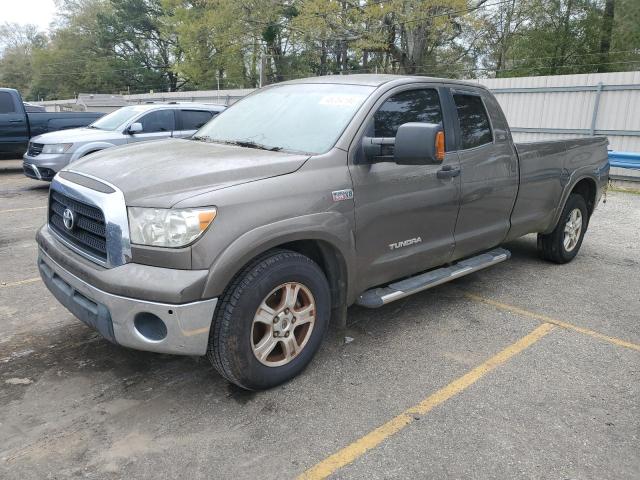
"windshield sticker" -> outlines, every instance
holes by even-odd
[[[358,104],[362,100],[362,96],[358,95],[348,95],[332,94],[330,95],[326,95],[321,98],[319,102],[320,105],[326,105],[342,107],[350,107]]]

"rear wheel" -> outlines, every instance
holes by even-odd
[[[319,266],[307,257],[292,251],[272,251],[251,263],[237,276],[224,294],[213,321],[208,351],[208,357],[218,372],[231,382],[245,389],[256,390],[269,388],[291,379],[303,370],[317,351],[329,323],[330,311],[330,294],[327,280]]]
[[[580,248],[587,229],[589,218],[586,202],[582,196],[577,194],[571,194],[566,203],[557,225],[553,232],[546,235],[538,234],[538,250],[542,258],[553,262],[562,264],[571,261],[577,254]]]

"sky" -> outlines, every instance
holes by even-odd
[[[54,0],[0,0],[0,23],[6,22],[24,24],[35,24],[42,30],[48,30],[49,24],[53,19],[56,9]]]

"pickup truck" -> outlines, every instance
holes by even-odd
[[[98,112],[50,112],[36,111],[30,106],[25,107],[21,96],[16,89],[0,88],[0,157],[21,156],[27,149],[28,142],[31,137],[54,131],[85,126],[99,118],[105,114]]]
[[[37,233],[39,273],[54,296],[78,318],[116,344],[136,349],[184,355],[206,355],[220,374],[240,387],[257,390],[279,385],[301,372],[317,351],[330,322],[345,325],[348,306],[378,307],[509,259],[510,255],[500,244],[536,232],[541,258],[561,264],[574,259],[608,180],[607,138],[595,138],[514,144],[505,116],[491,92],[476,84],[434,78],[381,75],[354,75],[303,79],[269,86],[249,95],[202,127],[191,139],[177,139],[113,148],[82,159],[59,172],[51,183],[48,222]]]

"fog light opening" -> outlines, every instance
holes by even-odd
[[[145,338],[152,341],[160,341],[167,337],[167,328],[164,322],[157,316],[148,312],[140,312],[134,318],[134,325],[137,331]]]

